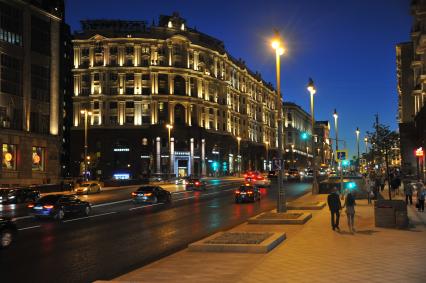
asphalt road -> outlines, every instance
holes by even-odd
[[[233,188],[218,189],[210,189],[205,192],[187,192],[173,194],[173,203],[169,205],[135,205],[130,202],[121,202],[113,205],[94,207],[92,216],[68,218],[60,222],[48,220],[40,221],[25,219],[18,221],[19,237],[14,246],[0,252],[0,282],[91,282],[102,279],[112,279],[186,247],[190,243],[221,230],[240,224],[250,217],[266,210],[272,209],[276,204],[276,193],[274,189],[264,189],[262,201],[255,203],[235,204],[233,198]],[[310,190],[310,184],[294,183],[286,185],[289,200],[299,196]]]

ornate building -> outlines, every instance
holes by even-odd
[[[327,168],[331,165],[333,152],[332,147],[332,143],[330,137],[330,125],[329,121],[315,121],[315,127],[314,131],[317,138],[316,141],[316,147],[318,160],[318,164],[323,168]]]
[[[31,0],[0,0],[0,142],[1,152],[0,185],[31,184],[37,184],[48,181],[57,182],[60,174],[60,139],[62,132],[61,112],[63,85],[61,80],[62,50],[61,32],[63,24],[64,1]]]
[[[286,168],[295,168],[304,169],[311,166],[312,158],[312,152],[311,143],[312,133],[311,116],[297,104],[290,102],[283,102],[283,118],[285,149],[285,159],[287,163]]]
[[[82,21],[82,31],[73,35],[74,61],[73,77],[74,81],[72,147],[71,154],[75,176],[81,174],[84,146],[84,118],[81,114],[82,109],[90,111],[88,131],[88,150],[90,158],[90,172],[94,177],[107,178],[137,178],[154,174],[195,175],[230,174],[235,173],[238,167],[238,148],[240,152],[242,169],[261,169],[265,156],[265,142],[273,150],[277,145],[276,136],[277,112],[275,107],[277,99],[276,93],[271,85],[262,80],[260,74],[251,72],[241,59],[237,60],[226,52],[223,42],[187,26],[185,20],[176,13],[171,16],[160,16],[158,25],[148,25],[143,21],[93,20]],[[166,124],[173,125],[169,130]]]

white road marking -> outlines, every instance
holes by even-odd
[[[65,223],[66,222],[70,222],[80,220],[91,218],[103,216],[118,213],[116,212],[106,212],[108,213],[104,213],[90,216],[77,218],[66,220],[62,221]]]
[[[25,219],[32,218],[32,216],[21,216],[23,217],[12,218],[16,221]]]
[[[133,200],[131,199],[125,199],[127,200],[123,200],[112,202],[110,202],[98,204],[92,205],[92,207],[99,207],[111,205],[122,203],[128,202]]]
[[[228,191],[235,190],[234,187],[233,189],[221,190],[221,191],[205,194],[201,194],[199,197],[201,198],[205,196],[219,194],[219,193]],[[183,198],[175,200],[175,202],[185,200],[196,198],[196,196],[190,196],[192,197]]]
[[[37,226],[33,226],[22,228],[17,229],[20,231],[25,230],[37,228],[42,227],[39,225],[35,225]]]
[[[141,206],[130,208],[129,211],[135,210],[137,209],[141,209],[143,208],[155,206],[163,204],[164,203],[156,203],[158,204],[153,204]]]

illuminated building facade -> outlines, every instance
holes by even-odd
[[[91,111],[88,133],[88,147],[91,165],[89,169],[92,177],[107,178],[137,178],[155,175],[215,175],[234,174],[240,160],[242,169],[261,169],[265,156],[265,141],[272,153],[277,146],[276,131],[277,118],[276,103],[276,93],[271,85],[262,80],[260,74],[251,72],[242,60],[236,60],[228,54],[222,42],[187,26],[185,20],[175,13],[171,16],[160,16],[158,24],[149,25],[143,21],[93,20],[82,21],[82,30],[73,36],[74,60],[73,78],[74,82],[72,144],[73,175],[81,175],[84,141],[84,122],[81,110]],[[239,160],[237,136],[241,138]],[[172,125],[169,138],[167,124]]]
[[[36,0],[30,1],[6,0],[0,0],[0,151],[1,162],[0,173],[0,185],[12,185],[37,184],[45,182],[57,182],[60,174],[60,139],[62,132],[62,124],[60,119],[62,94],[60,75],[60,71],[62,59],[60,38],[64,9],[63,1],[54,1]]]

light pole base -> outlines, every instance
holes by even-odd
[[[312,194],[319,194],[319,185],[317,181],[315,179],[312,184]]]

